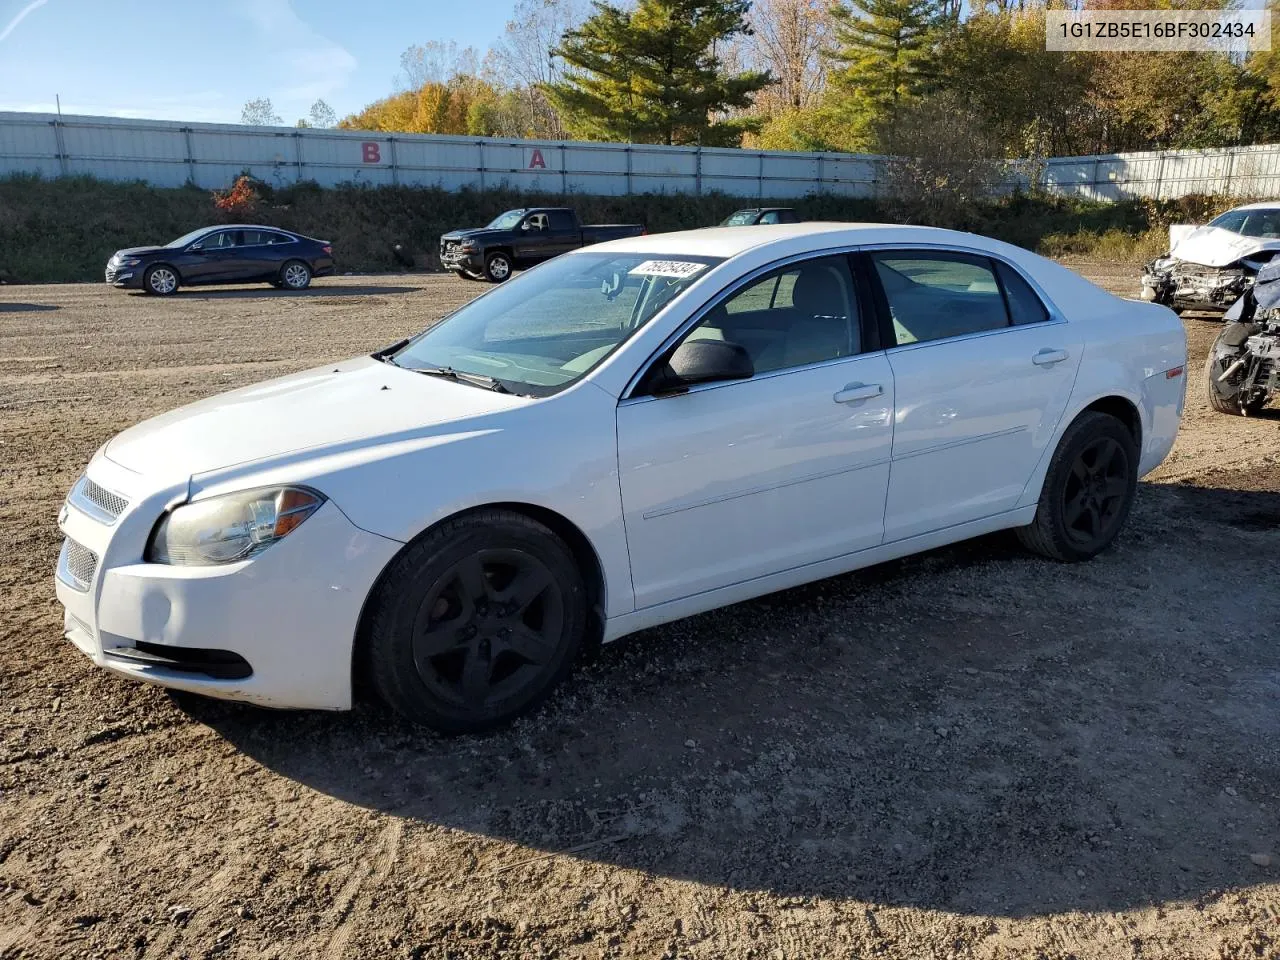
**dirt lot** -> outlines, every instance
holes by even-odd
[[[447,741],[408,727],[372,705],[349,715],[275,713],[171,695],[98,672],[62,638],[52,582],[59,502],[99,443],[132,422],[212,392],[372,349],[424,325],[481,288],[450,277],[324,280],[305,296],[254,290],[183,294],[166,302],[90,286],[0,287],[0,957],[300,957],[1099,958],[1280,957],[1280,597],[1273,568],[1280,554],[1280,410],[1246,421],[1209,414],[1199,371],[1215,325],[1189,319],[1193,373],[1185,427],[1171,460],[1146,482],[1119,546],[1091,564],[1066,567],[1027,557],[1001,535],[700,616],[611,645],[536,716],[494,736]],[[1077,264],[1084,273],[1127,292],[1134,268]]]

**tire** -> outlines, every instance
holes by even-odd
[[[503,252],[495,252],[488,255],[485,261],[485,278],[492,283],[500,283],[509,279],[513,268],[510,256]]]
[[[1138,445],[1127,427],[1115,417],[1095,411],[1085,411],[1068,427],[1053,454],[1032,524],[1015,530],[1022,544],[1031,551],[1062,562],[1077,562],[1093,558],[1112,543],[1126,521],[1136,492],[1139,461]]]
[[[143,288],[146,293],[161,296],[170,296],[176,292],[180,284],[179,276],[176,270],[166,264],[158,264],[148,267],[143,277]]]
[[[370,681],[381,699],[405,717],[446,734],[479,733],[505,724],[541,703],[571,669],[583,645],[587,626],[587,595],[582,575],[569,548],[545,526],[517,512],[484,509],[443,523],[411,543],[390,565],[372,594],[366,639]]]
[[[310,285],[312,274],[310,267],[305,263],[299,260],[291,260],[282,265],[279,276],[279,281],[282,288],[288,290],[304,290]]]
[[[1241,347],[1248,336],[1259,329],[1253,325],[1234,322],[1226,325],[1211,345],[1205,366],[1206,396],[1212,409],[1223,414],[1235,416],[1253,416],[1260,412],[1267,402],[1266,396],[1241,405],[1235,396],[1222,393],[1219,388],[1217,378],[1226,368],[1218,362],[1221,356],[1219,349],[1220,344],[1230,347]],[[1229,358],[1234,359],[1233,355],[1222,351]]]

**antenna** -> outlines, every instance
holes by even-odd
[[[57,113],[60,119],[61,117],[60,96],[55,93],[55,100],[57,109]]]

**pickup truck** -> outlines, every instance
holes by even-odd
[[[508,279],[514,270],[527,268],[566,252],[596,243],[645,234],[645,228],[640,224],[582,225],[573,208],[516,208],[505,212],[483,228],[452,231],[440,237],[440,260],[443,267],[465,278],[500,283]]]

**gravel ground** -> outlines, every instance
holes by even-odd
[[[170,694],[98,672],[62,638],[52,582],[59,501],[98,444],[129,424],[203,395],[375,348],[421,327],[484,288],[451,277],[388,277],[323,280],[304,296],[254,290],[185,293],[167,302],[88,285],[0,289],[0,957],[599,958],[1101,958],[1280,957],[1280,599],[1269,566],[1280,553],[1280,410],[1244,421],[1209,413],[1200,369],[1215,325],[1188,318],[1193,372],[1184,428],[1170,461],[1145,482],[1119,545],[1091,564],[1066,567],[1024,556],[1005,535],[990,537],[689,619],[609,646],[536,715],[490,737],[443,740],[407,726],[372,704],[347,715],[276,713]],[[1077,269],[1122,293],[1134,286],[1135,266],[1077,263]]]

